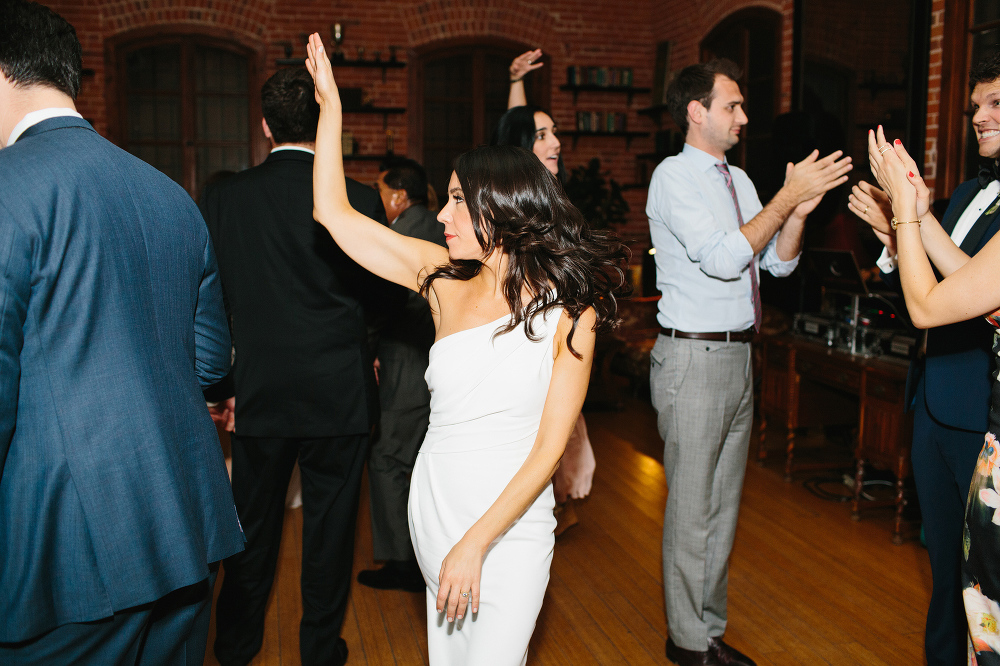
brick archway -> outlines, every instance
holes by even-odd
[[[104,0],[87,0],[100,11],[104,34],[109,36],[144,28],[169,27],[177,25],[199,26],[223,30],[250,43],[259,43],[264,38],[273,8],[263,0],[215,0],[211,3],[205,3],[199,0],[150,0],[140,3],[109,3]]]
[[[548,12],[522,2],[460,0],[446,4],[436,0],[429,0],[409,6],[401,13],[412,48],[419,48],[433,42],[466,37],[472,38],[493,37],[509,41],[514,40],[530,44],[545,44],[550,37],[554,24],[554,19]]]

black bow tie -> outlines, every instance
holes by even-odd
[[[981,189],[985,189],[992,180],[1000,180],[1000,176],[997,172],[998,167],[996,161],[990,164],[981,166],[978,175],[978,182]]]

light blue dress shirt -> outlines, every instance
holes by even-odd
[[[799,256],[783,262],[778,256],[775,245],[777,233],[757,259],[749,242],[741,232],[732,197],[723,176],[716,167],[717,158],[686,143],[682,152],[663,161],[652,175],[646,209],[655,255],[658,289],[662,292],[657,319],[661,326],[689,332],[742,331],[754,325],[750,270],[758,271],[758,264],[777,277],[787,276],[797,267]],[[729,165],[744,222],[748,222],[763,209],[751,180],[742,169]]]

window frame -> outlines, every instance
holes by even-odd
[[[1000,28],[1000,19],[974,26],[975,0],[944,2],[944,31],[942,42],[941,85],[939,99],[938,133],[935,195],[936,199],[947,199],[963,180],[963,172],[968,156],[967,150],[971,128],[967,115],[970,104],[968,86],[974,34]]]
[[[121,34],[107,40],[105,46],[105,57],[107,76],[106,95],[108,114],[108,139],[123,149],[126,144],[127,101],[126,96],[126,59],[128,54],[138,48],[176,44],[181,47],[181,68],[182,186],[195,200],[201,193],[197,190],[203,183],[197,182],[196,163],[194,84],[193,62],[195,46],[204,46],[236,53],[247,59],[249,114],[248,132],[249,162],[251,166],[260,163],[269,152],[269,146],[261,130],[262,113],[259,92],[263,83],[262,74],[266,68],[266,52],[258,45],[250,44],[229,31],[197,26],[176,25],[147,27]],[[202,174],[202,182],[210,174]]]
[[[482,54],[490,49],[507,50],[520,54],[534,47],[512,40],[497,38],[481,38],[477,37],[434,41],[415,49],[409,56],[409,82],[408,155],[420,163],[424,164],[424,107],[425,65],[428,61],[455,55],[461,55],[473,50],[473,137],[484,137],[487,142],[492,128],[485,128],[485,91],[483,85],[484,74]],[[552,58],[548,57],[545,67],[531,73],[531,77],[538,77],[537,81],[528,92],[528,103],[550,110]],[[530,98],[535,89],[539,91],[538,99]]]

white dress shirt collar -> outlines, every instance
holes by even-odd
[[[692,161],[696,166],[704,171],[715,170],[716,165],[720,163],[728,164],[726,159],[721,160],[715,156],[710,154],[687,143],[683,146],[682,152],[686,158]]]
[[[70,108],[62,107],[54,107],[37,110],[27,113],[15,126],[6,144],[8,147],[12,144],[30,127],[38,123],[51,118],[68,116],[72,117],[83,118],[81,114]]]
[[[315,156],[315,151],[304,147],[291,145],[280,145],[273,148],[270,152],[271,153],[282,151],[299,151],[308,153]]]

